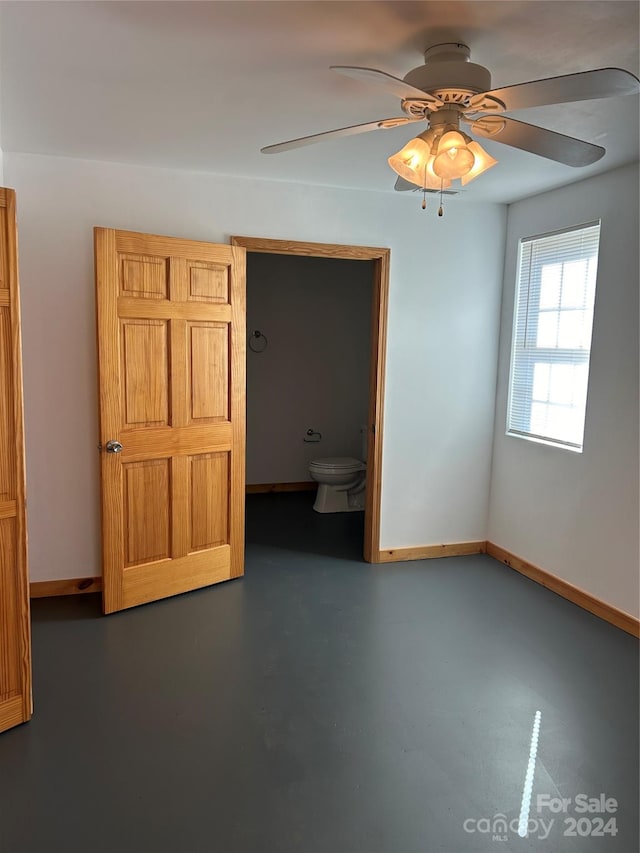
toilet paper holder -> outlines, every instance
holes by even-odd
[[[320,442],[322,438],[322,434],[318,431],[314,431],[313,429],[309,428],[306,433],[306,437],[302,439],[306,443],[316,443]]]

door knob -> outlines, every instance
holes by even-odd
[[[106,453],[119,453],[123,450],[122,444],[117,441],[113,440],[109,440],[106,444]]]

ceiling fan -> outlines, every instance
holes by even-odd
[[[427,128],[387,161],[399,177],[395,189],[447,190],[457,178],[465,185],[497,163],[470,135],[493,140],[573,167],[591,165],[606,153],[603,147],[508,117],[505,113],[533,107],[636,94],[640,91],[640,82],[636,76],[620,68],[603,68],[517,84],[492,90],[490,72],[483,66],[470,62],[470,48],[462,43],[444,43],[429,47],[424,54],[425,62],[400,79],[380,70],[365,67],[331,66],[334,71],[376,86],[381,90],[399,97],[404,115],[341,128],[262,147],[262,153],[276,153],[339,137],[427,121]],[[460,128],[462,123],[470,134]]]

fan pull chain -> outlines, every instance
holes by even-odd
[[[438,210],[438,216],[441,217],[443,216],[443,178],[441,178],[440,200],[440,206]]]
[[[425,162],[424,171],[423,193],[422,208],[424,211],[426,208],[426,174],[427,168]]]

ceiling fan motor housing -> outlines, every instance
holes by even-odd
[[[485,92],[491,90],[491,74],[484,66],[469,62],[470,50],[467,45],[456,43],[445,43],[430,47],[425,52],[425,64],[410,71],[404,78],[404,82],[426,92],[443,96],[445,101],[454,102],[464,101],[466,96]]]

